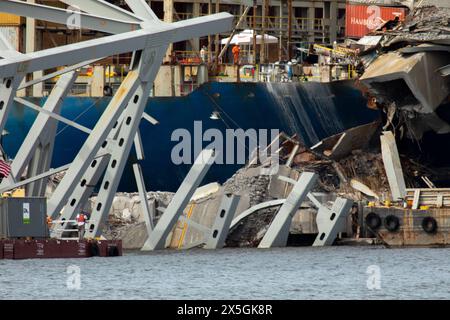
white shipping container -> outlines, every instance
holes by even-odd
[[[0,32],[3,37],[8,41],[15,50],[19,51],[20,45],[20,28],[17,26],[0,26]]]

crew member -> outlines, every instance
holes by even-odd
[[[84,236],[86,222],[88,219],[87,215],[83,212],[82,212],[78,214],[77,214],[76,218],[78,229],[79,240],[82,240]]]
[[[201,50],[200,51],[200,55],[203,63],[206,63],[207,61],[207,50],[206,46],[203,46]]]
[[[238,43],[236,43],[232,50],[232,52],[234,59],[234,64],[237,65],[239,64],[239,60],[240,48]]]
[[[287,75],[289,81],[292,81],[293,77],[293,66],[291,61],[289,61],[286,67]]]
[[[51,216],[47,216],[47,223],[49,230],[52,226],[52,220]]]

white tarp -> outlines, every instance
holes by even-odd
[[[248,45],[252,45],[253,43],[253,30],[251,30],[247,29],[238,34],[234,35],[230,43],[231,44]],[[264,36],[264,40],[265,44],[269,44],[278,43],[278,38],[276,37],[265,34]],[[261,44],[262,40],[262,35],[257,34],[256,40],[257,44]],[[225,45],[226,44],[227,44],[229,38],[226,38],[221,40],[221,44]]]

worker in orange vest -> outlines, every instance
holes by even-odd
[[[234,64],[237,65],[239,64],[239,60],[240,48],[238,43],[236,43],[232,50],[233,55],[234,59]]]
[[[47,221],[48,229],[51,229],[52,225],[52,220],[51,216],[47,216]]]
[[[83,212],[82,212],[78,214],[77,213],[76,220],[78,228],[79,240],[82,240],[84,236],[85,228],[85,224],[88,219],[87,215]]]

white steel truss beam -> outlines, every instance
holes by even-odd
[[[229,233],[231,223],[238,205],[241,196],[230,194],[224,194],[216,216],[216,218],[212,228],[205,240],[205,249],[220,249],[224,247],[226,239]]]
[[[19,103],[32,109],[39,112],[39,113],[44,114],[49,117],[59,121],[75,128],[79,130],[88,134],[89,134],[93,131],[92,130],[64,117],[52,111],[51,112],[49,108],[42,108],[39,106],[23,98],[16,97],[14,100]]]
[[[110,132],[106,140],[106,145],[102,145],[101,151],[98,151],[96,158],[97,162],[94,167],[90,166],[88,168],[84,173],[80,181],[78,181],[74,190],[68,198],[71,202],[75,201],[76,205],[75,206],[67,205],[66,206],[60,219],[69,220],[74,219],[79,209],[83,207],[87,202],[94,188],[98,183],[108,164],[111,156],[111,142],[116,140],[122,126],[124,115],[123,111]],[[104,154],[101,157],[100,154]]]
[[[156,16],[149,6],[145,1],[146,0],[125,0],[127,4],[134,13],[138,16],[143,18],[144,20],[149,21],[159,21],[158,17]]]
[[[99,31],[112,34],[122,33],[140,29],[139,23],[128,21],[124,21],[98,16],[81,12],[76,12],[59,8],[38,4],[29,3],[16,0],[2,0],[0,3],[0,12],[4,12],[20,16],[28,17],[40,20],[52,22],[60,24],[67,25],[72,18],[74,14],[78,15],[80,23],[82,28]]]
[[[0,54],[7,58],[0,60],[0,131],[3,129],[16,91],[25,75],[40,70],[46,70],[60,66],[73,65],[57,75],[65,74],[60,80],[66,80],[74,75],[76,68],[101,58],[131,51],[135,53],[135,60],[130,71],[93,129],[85,128],[60,116],[55,111],[60,105],[63,99],[51,99],[47,108],[41,108],[23,100],[17,100],[41,112],[38,117],[46,120],[47,125],[61,121],[77,127],[90,134],[71,164],[57,169],[48,170],[51,149],[38,147],[36,153],[39,159],[44,159],[46,163],[32,162],[30,171],[35,176],[14,185],[25,185],[44,179],[58,170],[68,169],[47,203],[47,214],[55,218],[59,216],[62,208],[65,207],[62,217],[70,220],[79,206],[84,204],[102,175],[103,179],[86,235],[87,238],[99,236],[103,223],[107,216],[133,142],[137,134],[139,124],[142,118],[156,124],[156,120],[144,113],[150,91],[165,52],[170,43],[227,31],[231,29],[233,16],[227,13],[222,13],[168,24],[160,22],[144,1],[130,2],[131,7],[138,15],[121,9],[104,1],[84,0],[69,0],[63,1],[72,5],[79,5],[81,11],[68,10],[13,0],[0,0],[0,11],[47,21],[68,24],[69,18],[78,17],[82,28],[87,28],[115,34],[106,37],[26,54],[10,54],[10,48],[0,38]],[[212,150],[205,150],[196,161],[168,209],[169,213],[186,204],[201,181],[212,163],[214,156]],[[158,238],[169,232],[165,229],[155,237],[157,248],[164,241]],[[45,81],[45,77],[23,84],[23,88]],[[64,95],[58,86],[53,93],[55,97],[59,92],[63,97],[71,86],[67,83]],[[139,159],[144,157],[139,139],[137,139],[137,150]],[[164,222],[171,224],[172,220],[167,213],[159,227],[164,227]],[[55,134],[53,129],[48,132],[47,142],[53,141]],[[20,156],[19,162],[23,163],[30,158],[30,154]],[[34,128],[31,134],[44,133],[38,128]],[[23,146],[30,150],[34,142]],[[38,183],[38,189],[42,190],[43,183]],[[98,12],[106,17],[94,15]],[[54,109],[49,107],[53,103]]]
[[[31,72],[53,68],[63,65],[70,65],[93,59],[149,48],[156,48],[171,42],[177,42],[192,38],[216,33],[220,33],[230,29],[233,21],[233,16],[227,13],[220,13],[214,15],[190,19],[168,24],[159,24],[152,27],[130,32],[114,35],[73,44],[22,55],[11,59],[0,60],[0,76],[4,78],[16,76],[18,74],[24,75]]]
[[[291,223],[293,217],[311,189],[319,177],[316,173],[308,172],[303,172],[278,212],[269,227],[266,233],[257,248],[285,247],[287,243]]]
[[[90,166],[96,167],[98,161],[93,161],[95,156],[105,141],[109,133],[118,119],[123,108],[127,105],[129,100],[133,98],[133,94],[140,84],[139,73],[135,70],[131,70],[122,83],[117,93],[112,99],[84,144],[72,163],[72,165],[69,169],[49,200],[47,206],[48,213],[54,218],[59,215],[59,213],[65,204],[86,170]],[[71,201],[70,205],[73,207],[78,204]]]
[[[148,49],[143,51],[140,57],[140,63],[138,69],[140,82],[133,96],[124,112],[124,118],[118,138],[112,148],[110,163],[106,170],[101,187],[94,206],[85,235],[86,238],[95,238],[101,235],[103,224],[109,213],[110,208],[117,189],[132,146],[143,114],[146,107],[149,95],[153,86],[153,81],[156,77],[160,65],[168,46],[162,46],[157,49]]]
[[[22,82],[23,76],[19,76],[7,78],[2,78],[0,75],[0,133],[3,132],[11,107],[18,85]]]
[[[40,78],[29,81],[22,84],[18,87],[18,90],[20,90],[48,80],[53,78],[81,68],[87,65],[89,65],[95,62],[101,60],[99,59],[94,59],[96,60],[91,60],[82,62],[78,64],[71,66],[65,68],[46,75]]]
[[[132,13],[123,9],[119,7],[102,0],[60,0],[63,2],[73,7],[81,9],[81,10],[91,14],[96,14],[101,13],[101,15],[109,18],[119,20],[137,23],[143,22],[141,19]]]
[[[192,167],[166,209],[148,238],[141,250],[144,251],[161,250],[165,248],[168,235],[172,230],[195,191],[200,184],[210,167],[215,158],[214,151],[209,149],[207,149],[202,151],[195,161]]]
[[[144,160],[145,158],[143,146],[141,137],[140,130],[137,130],[134,140],[134,144],[136,152],[137,160],[140,161]]]
[[[150,235],[154,227],[154,218],[151,211],[147,198],[147,194],[143,175],[141,167],[138,163],[133,164],[133,169],[140,199],[142,212],[146,226],[147,234]]]
[[[312,246],[331,246],[336,238],[338,233],[344,224],[353,204],[353,201],[348,199],[338,197],[335,201],[330,209],[325,206],[321,206],[318,211],[316,219],[318,230],[318,234]]]
[[[10,184],[4,187],[0,187],[0,193],[2,193],[13,190],[14,189],[22,187],[39,180],[46,178],[50,176],[66,170],[70,167],[71,164],[67,164],[60,167],[53,169],[48,170],[48,171],[31,178],[12,184]]]
[[[71,166],[71,163],[64,165],[57,168],[51,169],[48,170],[48,171],[38,175],[39,176],[32,177],[27,179],[5,187],[0,188],[0,193],[1,193],[15,189],[26,185],[38,180],[43,179],[66,170]],[[101,154],[97,156],[96,155],[95,159],[100,158],[100,159],[105,156],[105,154]]]
[[[144,112],[143,116],[143,120],[144,119],[150,123],[154,125],[160,124],[158,123],[160,122],[148,114]]]
[[[26,167],[30,162],[36,149],[40,145],[43,147],[53,143],[55,137],[56,123],[47,113],[43,112],[44,113],[39,113],[29,132],[16,155],[14,160],[11,165],[11,171],[8,178],[4,178],[0,186],[2,188],[14,183],[20,179]],[[77,72],[72,72],[64,75],[60,78],[42,108],[38,107],[43,111],[46,111],[50,113],[59,112],[62,104],[63,99],[67,94],[75,80],[77,76]],[[50,159],[46,161],[46,164],[42,163],[43,167],[39,174],[49,169],[53,147],[50,147],[48,156]],[[28,175],[30,178],[30,173],[34,170],[29,170]]]

